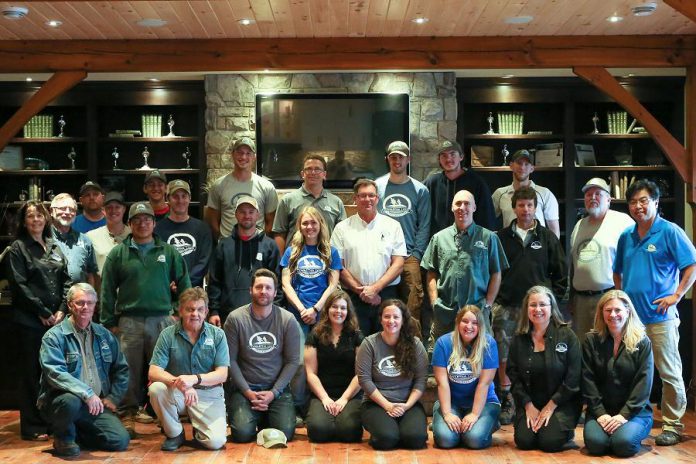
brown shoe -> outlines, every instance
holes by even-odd
[[[135,425],[135,414],[131,411],[127,411],[121,418],[121,422],[131,438],[136,438]]]

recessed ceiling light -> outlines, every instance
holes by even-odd
[[[655,2],[647,2],[641,5],[637,5],[631,8],[632,14],[635,16],[647,16],[652,15],[656,11],[657,5]]]
[[[29,10],[24,7],[15,6],[11,6],[2,10],[2,14],[6,19],[15,20],[21,19],[27,16]]]
[[[411,19],[412,20],[410,21],[416,24],[424,24],[428,22],[429,22],[429,18],[423,17],[418,17]]]
[[[165,20],[160,19],[156,18],[145,18],[136,22],[136,24],[142,27],[150,27],[152,28],[161,27],[169,23]]]
[[[243,18],[239,20],[238,19],[238,23],[241,25],[246,26],[256,23],[254,19],[247,18]]]
[[[506,75],[502,75],[501,78],[506,79],[514,78],[515,77],[514,74],[504,74]]]
[[[63,24],[62,21],[56,20],[50,20],[45,23],[47,26],[56,28],[61,26]]]
[[[617,23],[623,20],[624,18],[615,14],[607,18],[607,21],[613,23]]]
[[[150,78],[149,81],[154,82],[158,82],[161,81],[157,78]]]
[[[26,77],[26,82],[31,82],[33,81],[32,77]]]
[[[514,17],[509,17],[505,19],[505,23],[510,24],[526,24],[531,22],[534,18],[533,16],[512,16]]]

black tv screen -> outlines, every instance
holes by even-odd
[[[404,94],[277,94],[256,96],[257,161],[259,174],[268,177],[278,187],[298,187],[301,183],[300,173],[304,157],[309,154],[316,154],[324,157],[328,164],[326,188],[350,188],[356,178],[366,177],[374,179],[389,171],[384,159],[386,146],[394,140],[409,142],[409,96]]]

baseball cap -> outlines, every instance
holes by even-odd
[[[104,203],[105,206],[111,202],[115,201],[125,206],[125,202],[123,197],[121,193],[119,192],[113,191],[109,191],[111,192],[106,193]]]
[[[259,210],[258,204],[257,200],[253,197],[249,195],[242,195],[236,200],[235,204],[235,208],[237,208],[241,205],[247,203],[245,204],[249,204],[252,206],[256,209]]]
[[[274,448],[287,448],[287,438],[283,432],[277,429],[273,428],[267,428],[261,430],[257,435],[257,445],[261,445],[265,448],[269,449]]]
[[[464,154],[460,144],[458,142],[445,139],[437,145],[437,153],[438,155],[444,151],[449,150],[456,150],[460,155]]]
[[[128,221],[130,221],[134,216],[142,214],[146,214],[152,216],[154,219],[155,215],[154,212],[149,202],[139,202],[132,204],[129,210]]]
[[[586,184],[582,187],[582,192],[585,193],[589,189],[593,187],[599,188],[610,194],[611,194],[610,189],[608,184],[605,180],[601,178],[595,177],[588,180]]]
[[[529,160],[531,164],[532,163],[534,162],[534,158],[530,151],[526,149],[522,149],[515,151],[509,158],[508,163],[511,163],[521,158],[525,158]]]
[[[144,182],[144,184],[146,184],[152,180],[155,179],[161,180],[162,182],[167,183],[167,180],[166,175],[158,170],[151,170],[146,176]]]
[[[167,187],[167,195],[171,195],[177,190],[182,190],[186,191],[190,196],[191,194],[189,183],[181,179],[177,179],[170,182]]]
[[[86,181],[81,187],[79,191],[79,196],[83,196],[86,192],[90,190],[90,189],[99,191],[100,193],[104,193],[104,191],[101,186],[97,183],[92,181]]]
[[[247,145],[255,154],[256,152],[256,146],[254,142],[251,138],[247,137],[242,137],[239,139],[235,140],[235,141],[232,147],[231,151],[236,151],[239,147]]]
[[[401,141],[395,141],[390,143],[386,151],[387,156],[392,153],[396,153],[406,157],[410,156],[410,151],[408,146],[405,142]]]

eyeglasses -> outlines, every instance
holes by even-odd
[[[91,307],[96,306],[97,301],[93,300],[73,300],[71,303],[75,306],[81,308],[87,306]]]
[[[304,168],[303,171],[304,173],[309,174],[319,174],[324,172],[324,169],[320,168]]]
[[[54,210],[61,211],[72,212],[76,211],[76,208],[69,206],[56,206],[51,208]]]
[[[639,204],[642,206],[647,206],[650,202],[652,199],[648,197],[642,197],[640,198],[635,200],[631,200],[627,203],[630,207],[634,207],[638,205]]]
[[[364,193],[360,194],[357,194],[356,196],[357,198],[362,200],[367,199],[372,199],[377,198],[377,194],[371,193]]]
[[[145,216],[141,217],[136,217],[131,219],[130,222],[137,225],[146,224],[148,224],[154,222],[153,218],[149,216]]]

